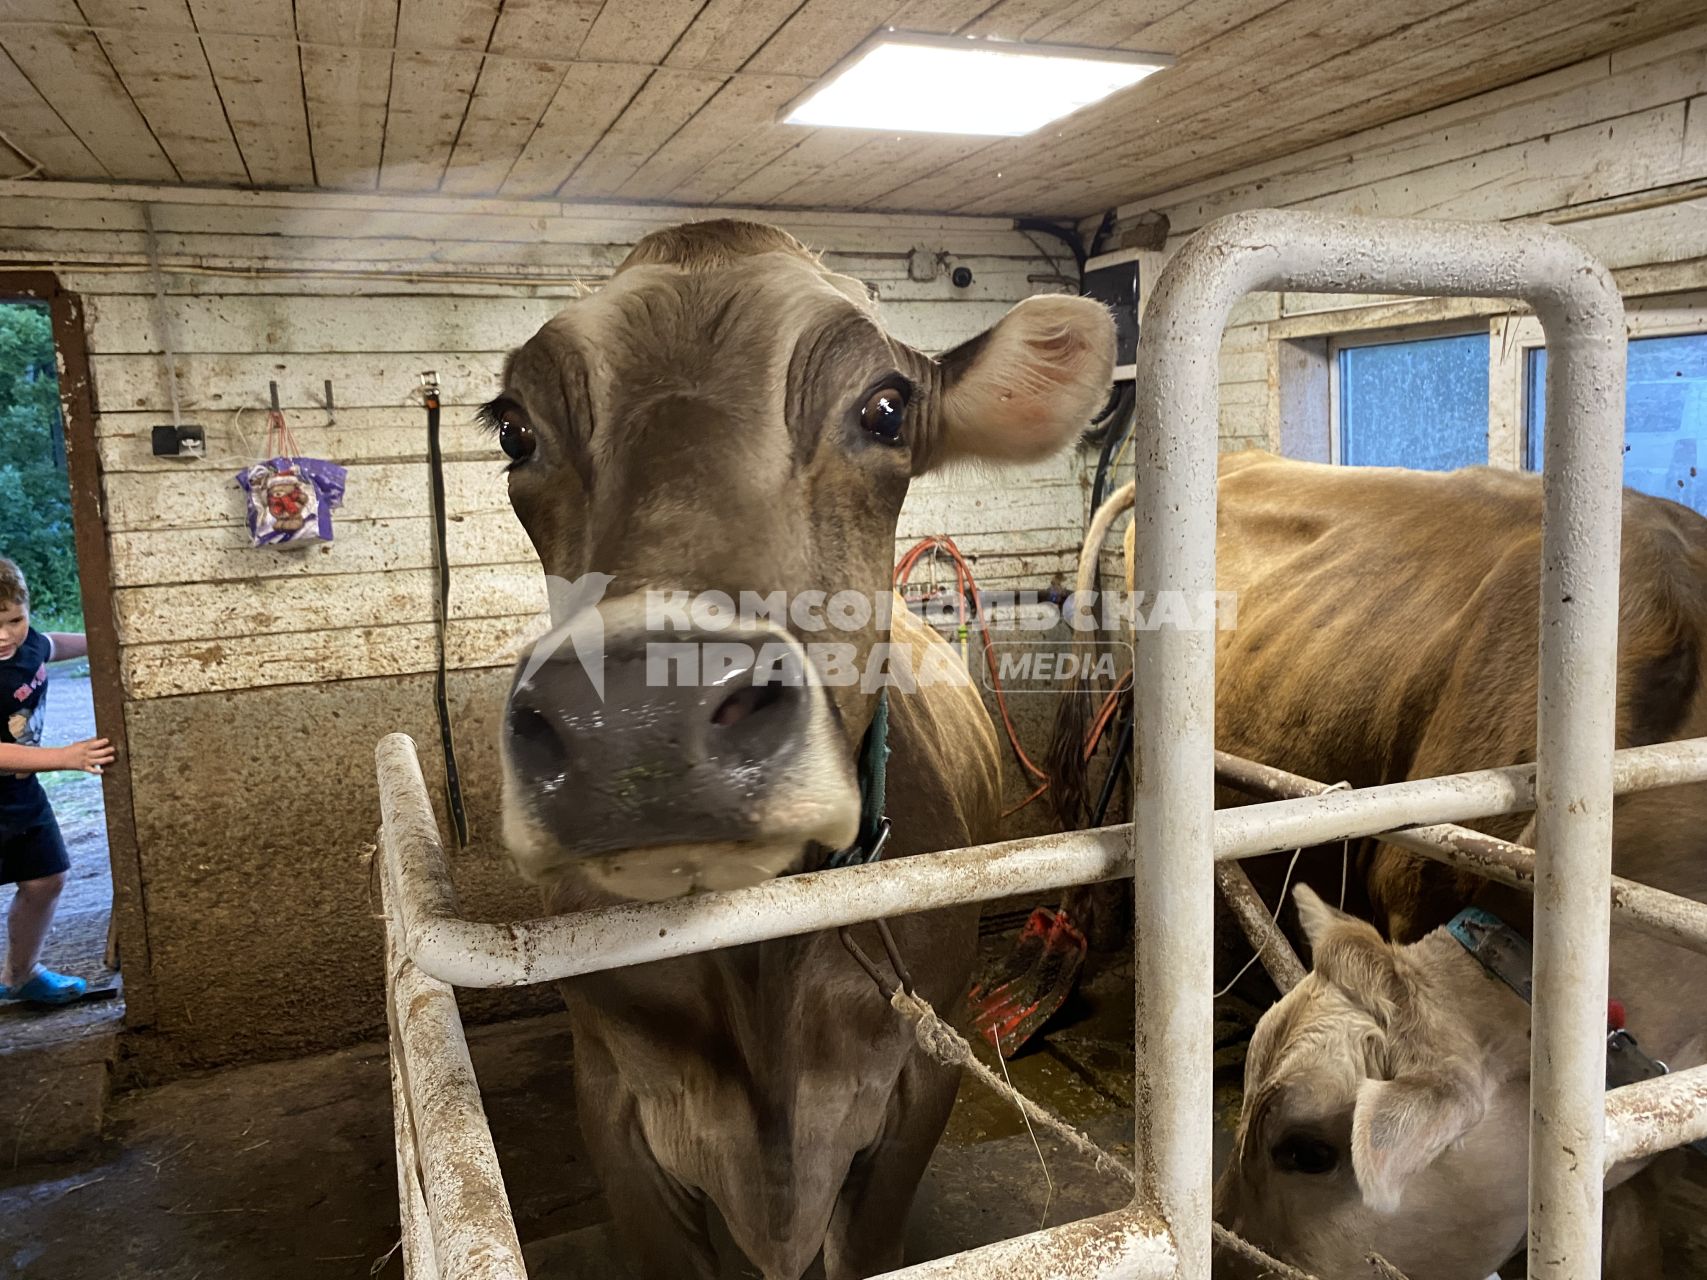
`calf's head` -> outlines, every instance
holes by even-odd
[[[1483,1280],[1514,1252],[1525,1235],[1527,1153],[1528,1009],[1443,930],[1407,947],[1390,946],[1369,924],[1331,909],[1306,887],[1295,895],[1313,954],[1313,971],[1264,1015],[1249,1047],[1242,1114],[1229,1163],[1216,1189],[1216,1218],[1273,1255],[1325,1280],[1369,1276],[1368,1253],[1380,1253],[1413,1280]],[[1237,1259],[1217,1260],[1217,1276],[1253,1277]]]
[[[541,881],[577,873],[607,894],[648,899],[748,883],[800,866],[812,851],[848,845],[859,824],[858,748],[876,706],[872,648],[885,638],[896,520],[912,477],[957,460],[1028,461],[1049,455],[1074,438],[1107,390],[1113,359],[1112,321],[1098,304],[1072,297],[1023,301],[987,333],[936,359],[887,336],[864,284],[831,272],[787,233],[758,224],[720,221],[683,225],[642,239],[606,287],[568,307],[507,359],[503,392],[483,413],[509,459],[509,496],[556,588],[552,633],[517,667],[503,731],[505,839],[522,873]]]

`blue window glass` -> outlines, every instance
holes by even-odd
[[[1670,498],[1707,515],[1707,484],[1701,477],[1702,464],[1707,462],[1707,333],[1634,339],[1629,343],[1624,468],[1624,485],[1645,493]],[[1546,351],[1538,348],[1529,354],[1527,372],[1527,466],[1538,471],[1541,467],[1545,412]]]
[[[1477,334],[1343,348],[1338,354],[1340,459],[1347,464],[1446,470],[1488,462],[1489,334]]]

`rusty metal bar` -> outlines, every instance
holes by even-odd
[[[1526,892],[1534,892],[1534,849],[1457,825],[1437,824],[1383,833],[1380,839]],[[1614,921],[1678,946],[1707,954],[1707,904],[1616,876],[1611,879],[1611,907]],[[1248,794],[1290,799],[1327,793],[1330,786],[1269,766],[1218,751],[1215,755],[1216,774],[1225,784]],[[1630,778],[1622,766],[1630,758],[1621,754],[1614,763],[1620,785]],[[1674,754],[1667,768],[1682,758]],[[1627,788],[1615,784],[1615,790],[1622,794]]]
[[[1606,1150],[1604,1164],[1608,1171],[1624,1161],[1643,1159],[1675,1147],[1707,1138],[1707,1066],[1699,1066],[1612,1090],[1605,1098],[1606,1130]]]
[[[750,942],[831,928],[889,916],[1112,879],[1132,873],[1131,824],[1024,839],[833,871],[787,877],[741,890],[498,924],[462,919],[413,742],[404,734],[392,734],[377,747],[382,811],[391,837],[382,844],[397,890],[392,908],[404,949],[425,973],[455,986],[486,987],[525,985]],[[1215,815],[1215,857],[1222,861],[1385,832],[1406,820],[1434,821],[1443,813],[1472,818],[1528,810],[1534,806],[1534,767],[1520,766],[1223,810]],[[1616,790],[1624,792],[1707,779],[1707,739],[1621,750],[1616,758]]]
[[[1230,861],[1217,862],[1215,873],[1217,886],[1253,948],[1258,959],[1282,993],[1288,991],[1304,978],[1306,972],[1296,953],[1276,922],[1274,915],[1258,893],[1243,868]]]
[[[380,876],[386,907],[388,1016],[393,1072],[406,1271],[412,1280],[443,1276],[455,1280],[526,1280],[526,1270],[452,988],[423,972],[402,952],[392,926],[395,889],[387,866]],[[393,842],[392,832],[383,831],[381,848]]]
[[[404,1274],[410,1280],[439,1280],[439,1272],[432,1244],[429,1214],[421,1187],[417,1143],[403,1081],[399,1044],[394,1037],[390,1042],[389,1064],[394,1114],[394,1134],[399,1193],[400,1241]],[[388,1011],[393,997],[393,989],[388,974],[387,985]]]

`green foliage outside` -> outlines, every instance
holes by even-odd
[[[77,630],[84,628],[74,545],[54,346],[47,307],[35,304],[0,304],[0,553],[19,563],[30,585],[32,622],[41,630]]]

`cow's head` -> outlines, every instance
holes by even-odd
[[[1413,1280],[1483,1280],[1511,1255],[1523,1239],[1526,1221],[1528,1008],[1443,930],[1405,948],[1387,944],[1369,924],[1334,910],[1302,886],[1295,895],[1313,954],[1313,971],[1264,1015],[1249,1046],[1243,1107],[1232,1155],[1216,1190],[1216,1218],[1279,1258],[1325,1280],[1369,1276],[1366,1254],[1377,1251]],[[1246,1277],[1238,1261],[1217,1261],[1216,1275]]]
[[[831,272],[787,233],[754,223],[719,221],[680,226],[642,239],[606,287],[569,307],[508,358],[503,393],[485,412],[509,457],[509,496],[559,594],[551,637],[519,666],[504,725],[505,840],[524,875],[546,881],[574,871],[608,894],[646,899],[758,881],[853,840],[860,806],[856,754],[876,706],[876,688],[858,677],[884,633],[897,518],[911,478],[957,460],[1027,461],[1050,455],[1076,436],[1106,392],[1113,365],[1112,321],[1099,304],[1066,296],[1024,300],[991,330],[938,359],[887,336],[864,284]],[[737,605],[737,624],[726,627],[715,597]],[[789,604],[779,616],[759,616],[778,592]],[[862,621],[855,597],[878,604]],[[839,591],[845,607],[823,607]]]

